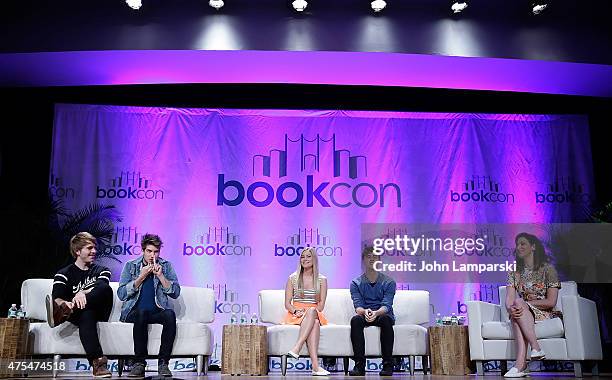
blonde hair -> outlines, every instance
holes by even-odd
[[[77,257],[77,252],[89,244],[93,244],[95,246],[97,242],[96,238],[91,234],[87,232],[79,232],[70,239],[70,252],[74,259]]]
[[[294,288],[294,292],[298,292],[303,298],[304,284],[303,277],[303,273],[304,269],[301,263],[301,258],[304,253],[309,252],[311,253],[313,266],[312,268],[313,272],[313,282],[317,296],[320,292],[320,284],[318,264],[318,257],[315,251],[314,247],[308,247],[303,249],[300,255],[300,259],[298,261],[298,266],[296,272],[292,273]]]

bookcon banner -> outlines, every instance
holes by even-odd
[[[313,246],[317,252],[321,273],[327,276],[330,288],[348,288],[351,279],[360,274],[361,228],[364,223],[554,223],[579,222],[587,216],[594,190],[588,123],[584,116],[554,115],[459,114],[305,110],[190,109],[59,104],[55,113],[49,192],[60,212],[57,224],[79,212],[98,211],[80,227],[86,230],[112,229],[112,236],[99,247],[99,262],[111,268],[113,281],[117,281],[124,263],[141,255],[140,237],[147,232],[159,234],[163,241],[162,256],[174,263],[181,285],[207,287],[215,291],[215,359],[220,359],[221,325],[229,323],[231,313],[251,315],[257,312],[258,290],[283,288],[304,247]],[[398,289],[429,289],[434,312],[466,314],[465,301],[476,299],[498,302],[497,283],[464,283],[439,281],[443,273],[433,273],[431,282],[398,281]],[[503,247],[512,250],[515,243],[510,239]]]

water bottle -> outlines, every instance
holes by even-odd
[[[258,324],[258,317],[256,313],[253,313],[251,317],[250,323],[255,325]]]
[[[245,313],[242,313],[241,316],[240,320],[240,324],[246,324],[247,322],[247,317]]]
[[[232,313],[231,316],[230,320],[230,324],[232,324],[233,325],[238,323],[238,321],[237,317],[235,313]]]
[[[17,312],[17,318],[20,319],[25,319],[26,317],[26,311],[24,305],[20,305],[20,307]]]
[[[16,304],[12,304],[8,311],[8,318],[17,318],[17,312],[18,310]]]
[[[440,313],[437,313],[435,323],[436,325],[441,326],[442,324],[442,318]]]
[[[458,319],[455,313],[452,313],[451,320],[451,325],[458,325]]]

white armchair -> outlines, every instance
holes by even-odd
[[[582,377],[582,361],[595,361],[592,369],[593,375],[598,374],[597,362],[603,358],[596,306],[593,301],[580,297],[577,292],[577,286],[575,282],[562,282],[562,286],[559,292],[556,308],[563,312],[563,320],[556,318],[536,323],[535,331],[539,342],[546,353],[546,360],[573,361],[575,376]],[[500,305],[477,301],[467,301],[469,324],[469,343],[471,360],[476,361],[477,373],[483,376],[483,362],[493,360],[502,361],[502,371],[507,367],[505,361],[516,359],[516,351],[511,324],[505,307],[506,287],[502,285],[499,289]]]

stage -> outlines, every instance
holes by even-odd
[[[288,373],[286,377],[279,374],[273,374],[266,376],[247,376],[233,377],[229,375],[223,375],[219,372],[211,372],[207,375],[198,376],[193,372],[181,372],[174,375],[173,379],[188,379],[193,380],[198,379],[217,380],[238,379],[243,380],[253,378],[260,380],[275,379],[305,380],[312,379],[316,377],[300,374],[292,374]],[[428,375],[416,374],[412,377],[406,372],[401,372],[387,378],[413,380],[451,380],[467,378],[477,379],[476,375],[461,376]],[[573,378],[573,373],[566,372],[564,373],[533,373],[530,377],[540,380],[549,380]],[[345,376],[340,373],[333,373],[332,375],[319,378],[324,379],[333,379],[337,380],[352,379],[363,379],[363,377],[357,377]],[[64,375],[57,378],[62,380],[88,378],[92,376],[86,375],[80,375],[72,376]],[[145,379],[151,380],[164,379],[157,376],[154,372],[149,372]],[[485,374],[487,379],[498,378],[503,379],[503,377],[498,373]],[[365,379],[379,378],[378,374],[374,372],[366,375]],[[599,379],[612,378],[612,374],[605,373],[598,376]],[[126,375],[120,377],[114,374],[113,379],[129,379]],[[37,377],[37,379],[54,379],[51,377]],[[588,375],[585,377],[592,377]]]

